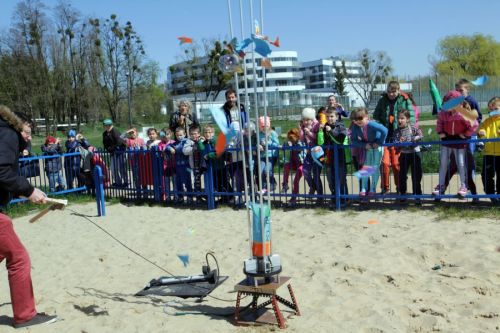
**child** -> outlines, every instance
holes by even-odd
[[[303,173],[305,179],[309,187],[309,195],[313,195],[316,191],[318,195],[323,195],[323,188],[320,176],[322,168],[315,163],[312,157],[310,149],[317,145],[317,134],[319,130],[319,123],[315,118],[316,111],[312,108],[304,108],[302,111],[302,118],[300,124],[300,139],[308,149],[304,160]],[[322,204],[323,199],[319,198],[316,204]]]
[[[334,109],[328,109],[326,112],[326,124],[320,124],[320,129],[317,140],[318,145],[324,145],[331,146],[337,143],[338,151],[338,169],[340,194],[347,194],[347,175],[345,153],[343,143],[348,134],[344,124],[339,120],[340,114]],[[336,186],[334,170],[334,154],[333,147],[326,149],[326,162],[325,160],[327,175],[327,179],[331,193],[335,196],[335,190]],[[346,200],[342,199],[343,204]]]
[[[146,145],[149,150],[152,147],[157,146],[160,142],[160,140],[158,138],[158,131],[154,128],[149,128],[147,131],[148,138],[150,138],[146,141]]]
[[[420,148],[419,146],[399,146],[397,150],[400,150],[399,161],[400,169],[398,185],[399,194],[406,195],[407,191],[407,177],[408,169],[411,168],[412,180],[412,186],[413,194],[418,195],[422,194],[421,182],[422,176],[422,168]],[[394,142],[398,143],[407,142],[405,143],[421,141],[423,137],[421,129],[415,126],[410,124],[410,114],[408,110],[400,110],[397,115],[398,127],[395,132],[394,138]],[[416,199],[416,203],[420,205],[420,199]],[[405,198],[400,200],[404,202]]]
[[[273,157],[275,149],[279,146],[279,140],[276,132],[271,129],[270,117],[264,118],[266,117],[262,116],[259,119],[259,130],[260,128],[259,137],[260,163],[260,167],[262,179],[262,187],[267,190],[267,175],[269,175],[270,190],[272,193],[275,189],[276,183],[271,180],[274,178],[273,171]],[[266,149],[266,144],[267,146],[267,152]]]
[[[214,184],[214,190],[217,192],[232,192],[229,180],[229,176],[225,167],[224,156],[218,157],[215,152],[215,146],[216,140],[214,135],[215,133],[213,125],[206,125],[204,129],[204,136],[200,138],[199,143],[199,147],[202,152],[203,150],[203,157],[206,161],[210,161],[212,169],[212,177]],[[219,203],[228,203],[230,200],[230,196],[224,194],[219,201]]]
[[[484,186],[484,192],[487,194],[500,194],[500,142],[486,142],[483,157],[483,166],[482,179]],[[478,133],[480,137],[489,139],[500,138],[500,97],[494,97],[488,102],[489,116],[481,125]],[[499,203],[500,199],[496,198],[489,199],[494,203]],[[496,174],[496,185],[494,179]]]
[[[354,125],[351,128],[351,143],[356,147],[364,148],[364,160],[361,164],[365,167],[372,167],[374,171],[372,172],[369,191],[367,193],[368,177],[361,177],[360,197],[371,196],[375,194],[377,182],[380,175],[380,171],[379,168],[383,153],[384,153],[382,145],[386,140],[388,129],[381,124],[375,121],[369,121],[368,110],[365,108],[358,108],[351,113],[351,119]]]
[[[80,154],[76,155],[64,157],[64,168],[67,185],[67,189],[73,189],[75,177],[78,182],[78,188],[84,185],[81,180],[80,173],[80,162],[81,158]],[[68,131],[67,139],[65,143],[66,153],[79,153],[80,143],[76,138],[76,130],[72,129]]]
[[[198,144],[200,139],[200,128],[196,126],[192,126],[189,130],[189,135],[190,137],[187,141],[183,149],[183,153],[189,156],[189,164],[191,169],[193,173],[194,181],[194,192],[202,192],[201,177],[206,167],[205,161],[202,155],[203,151],[200,149]],[[205,201],[205,198],[201,194],[197,194],[197,202]]]
[[[474,133],[478,126],[477,120],[471,122],[458,112],[458,107],[447,111],[441,110],[438,115],[437,126],[437,131],[442,141],[459,140],[464,140],[469,137]],[[467,144],[441,144],[440,159],[439,183],[431,194],[436,195],[444,194],[446,189],[445,182],[445,178],[450,162],[450,155],[454,154],[456,163],[460,177],[460,187],[458,193],[458,197],[464,197],[468,190],[466,185],[467,181],[465,159],[466,149]],[[443,98],[443,102],[460,97],[461,93],[455,90],[447,93]],[[477,118],[477,111],[471,110],[468,103],[466,101],[462,107],[466,107]]]
[[[171,186],[173,182],[173,178],[175,174],[175,157],[171,153],[167,147],[175,142],[172,138],[172,132],[169,128],[165,127],[159,132],[160,138],[160,142],[158,145],[158,149],[162,152],[163,164],[163,193],[163,200],[170,201],[171,191],[172,187]]]
[[[177,194],[176,197],[176,202],[180,204],[184,203],[184,185],[187,192],[191,192],[193,191],[191,179],[191,175],[189,169],[189,156],[186,155],[183,150],[188,140],[186,137],[185,132],[183,127],[177,127],[175,134],[176,139],[174,143],[168,146],[170,153],[175,156],[175,167],[176,179],[175,181]],[[189,204],[192,202],[192,198],[190,195],[187,200]]]
[[[65,182],[62,173],[62,164],[61,157],[50,158],[44,159],[45,165],[45,171],[47,176],[49,180],[49,186],[50,192],[62,191],[65,190]],[[63,153],[60,143],[60,139],[49,135],[45,140],[45,144],[41,146],[41,150],[45,156],[58,155]]]
[[[386,141],[388,143],[392,143],[394,140],[394,133],[397,128],[397,120],[396,122],[397,113],[401,110],[408,110],[410,113],[411,124],[415,125],[415,116],[411,100],[408,95],[400,92],[400,84],[396,81],[390,81],[387,86],[387,90],[378,101],[372,118],[377,121],[385,127],[388,131]],[[383,148],[384,152],[382,162],[382,177],[381,181],[382,189],[382,194],[387,194],[390,190],[390,172],[392,168],[395,183],[397,187],[399,176],[399,154],[397,151],[395,146],[386,146]]]
[[[145,163],[144,154],[142,150],[146,148],[144,140],[138,136],[136,128],[131,128],[121,135],[127,148],[127,153],[129,161],[129,164],[132,170],[133,181],[136,191],[137,198],[142,198],[142,193],[141,189],[145,189],[147,185],[147,178],[145,175],[148,169],[147,163]]]
[[[284,164],[284,173],[282,187],[282,192],[287,192],[289,187],[288,186],[288,181],[290,170],[296,171],[293,181],[292,194],[297,195],[298,193],[300,180],[303,174],[303,164],[306,154],[305,145],[300,139],[300,132],[298,128],[294,128],[289,130],[287,134],[288,143],[287,144],[290,149],[290,156],[289,161]],[[296,204],[296,198],[294,195],[289,202],[289,205],[292,206]]]

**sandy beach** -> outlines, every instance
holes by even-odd
[[[96,217],[95,204],[69,205],[64,211],[51,212],[35,224],[28,223],[30,216],[14,220],[15,229],[31,255],[33,281],[38,310],[56,314],[61,318],[57,323],[23,330],[30,332],[66,332],[89,333],[112,332],[256,332],[280,331],[277,327],[235,327],[230,316],[220,316],[234,311],[236,295],[233,286],[243,279],[242,263],[249,255],[247,216],[245,211],[223,208],[211,211],[142,206],[128,207],[122,204],[108,205],[106,217]],[[273,252],[280,254],[283,264],[283,275],[290,276],[302,316],[286,316],[286,332],[500,332],[500,219],[440,220],[430,211],[350,211],[338,213],[323,210],[305,209],[285,212],[276,208],[272,211],[273,231]],[[133,296],[151,280],[167,274],[131,251],[135,251],[175,275],[200,274],[206,252],[212,251],[219,261],[221,273],[230,277],[210,295],[226,301],[207,297],[202,303],[165,296]],[[6,270],[3,264],[0,274],[0,332],[15,332],[10,325],[12,315]],[[189,254],[190,262],[185,268],[177,254]],[[111,235],[131,249],[124,248]],[[242,306],[250,301],[244,298]]]

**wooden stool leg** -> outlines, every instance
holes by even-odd
[[[278,322],[279,328],[283,329],[286,327],[284,318],[279,308],[278,302],[275,296],[273,295],[271,298],[273,308],[276,318]]]
[[[293,303],[295,307],[296,315],[300,316],[301,315],[300,312],[297,301],[296,300],[291,284],[287,284],[289,285],[287,286]]]
[[[239,291],[237,294],[236,304],[235,313],[234,312],[235,317],[235,321],[238,321],[239,319],[239,315],[240,305],[241,295]]]

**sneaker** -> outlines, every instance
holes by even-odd
[[[56,322],[59,318],[55,315],[52,316],[45,313],[37,313],[33,318],[25,322],[19,323],[15,323],[13,324],[14,328],[21,328],[42,324],[48,324]]]
[[[459,190],[457,194],[458,194],[458,196],[463,198],[467,194],[467,190],[468,191],[466,186],[462,185]]]
[[[415,199],[415,205],[418,206],[422,206],[422,203],[420,198],[416,198],[418,199]]]
[[[445,189],[444,185],[437,185],[432,192],[432,195],[439,195],[444,194],[445,190]]]
[[[478,198],[473,198],[472,201],[473,204],[479,204],[480,203],[480,199]]]
[[[282,186],[282,192],[287,192],[289,189],[288,184],[283,183]]]
[[[365,197],[366,195],[366,191],[365,190],[361,190],[359,194],[360,197]]]
[[[382,195],[388,194],[390,192],[388,188],[384,188],[381,192]]]
[[[370,191],[366,193],[366,196],[369,197],[373,198],[376,194],[377,193],[373,192]]]

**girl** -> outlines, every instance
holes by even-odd
[[[359,195],[363,197],[367,195],[372,196],[375,194],[377,182],[380,175],[380,164],[383,154],[383,150],[381,146],[385,141],[388,131],[386,127],[379,123],[374,121],[369,121],[368,110],[365,108],[358,108],[351,113],[351,119],[354,126],[351,127],[351,141],[353,146],[363,149],[364,147],[365,161],[362,163],[364,167],[372,167],[374,170],[371,176],[371,179],[369,192],[367,192],[368,178],[370,177],[361,177],[361,186]]]
[[[305,152],[305,147],[304,143],[300,139],[300,132],[298,128],[294,128],[289,130],[287,134],[288,144],[287,144],[290,150],[290,157],[289,161],[284,164],[284,176],[282,186],[282,192],[287,192],[289,187],[288,186],[288,181],[290,170],[296,171],[293,181],[292,195],[298,194],[300,180],[303,174],[303,164],[306,153]],[[293,196],[289,203],[290,207],[291,206],[296,204],[296,198],[297,197]]]
[[[259,130],[260,128],[259,137],[260,163],[260,167],[262,178],[262,185],[263,189],[267,189],[267,174],[269,174],[269,181],[271,189],[270,188],[271,192],[275,190],[275,183],[271,180],[274,178],[273,173],[273,157],[274,151],[279,145],[279,140],[276,132],[272,130],[269,116],[266,119],[263,115],[259,119]],[[267,145],[267,152],[266,149],[266,143]]]
[[[475,132],[478,126],[477,117],[478,115],[476,110],[471,110],[469,105],[465,100],[462,105],[447,111],[441,110],[438,115],[437,126],[437,131],[442,141],[459,140],[465,140]],[[468,190],[466,185],[467,181],[465,161],[466,148],[467,144],[441,144],[440,159],[439,183],[431,194],[436,195],[444,194],[446,189],[445,182],[445,178],[450,162],[450,155],[454,154],[456,163],[460,177],[460,187],[458,193],[458,197],[464,197]],[[462,96],[460,92],[454,90],[447,93],[443,98],[443,102]],[[474,120],[472,121],[467,119],[459,112],[459,108],[463,111],[470,112]]]
[[[412,186],[413,194],[420,195],[422,194],[421,184],[422,174],[422,168],[420,148],[419,146],[400,146],[396,149],[400,151],[399,160],[400,169],[398,183],[399,194],[406,195],[407,189],[407,178],[408,169],[411,168],[412,180]],[[402,110],[397,113],[398,128],[395,130],[394,141],[395,143],[408,142],[406,143],[421,141],[423,137],[421,129],[415,126],[410,124],[410,112],[407,110]],[[417,199],[416,203],[420,204],[420,199]],[[400,200],[404,202],[405,198]]]
[[[173,144],[175,140],[172,140],[172,131],[168,128],[163,128],[160,132],[160,142],[158,146],[159,151],[164,152],[162,153],[163,163],[163,198],[166,202],[171,200],[171,195],[172,185],[174,180],[175,170],[175,158],[166,147]]]
[[[317,134],[319,130],[319,123],[316,119],[316,111],[312,108],[304,108],[302,111],[302,119],[300,123],[300,139],[308,148],[306,156],[304,160],[303,173],[305,179],[309,186],[309,194],[314,194],[316,191],[318,195],[323,195],[323,189],[320,177],[321,171],[321,167],[316,164],[313,159],[311,153],[310,148],[316,146],[317,138]],[[322,204],[324,198],[319,198],[317,203]]]
[[[158,131],[154,128],[150,128],[147,130],[147,134],[149,139],[146,143],[147,148],[149,149],[152,147],[157,146],[160,142],[160,140],[158,138]]]

